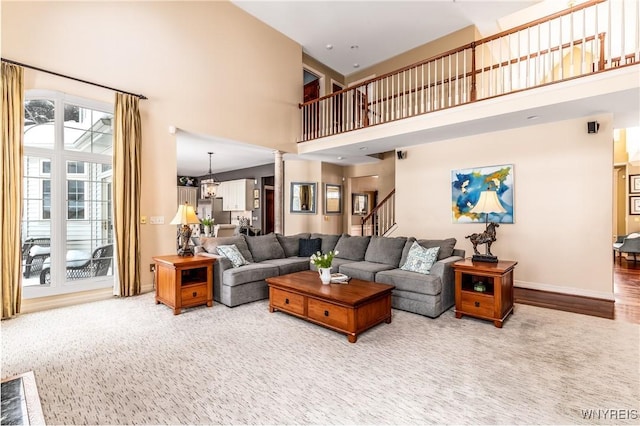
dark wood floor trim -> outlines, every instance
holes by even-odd
[[[611,319],[614,319],[614,301],[583,296],[573,295],[546,291],[515,287],[514,292],[515,303],[519,303],[553,309],[576,313],[589,315]]]

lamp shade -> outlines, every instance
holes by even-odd
[[[197,216],[193,207],[185,202],[185,204],[179,206],[178,210],[175,216],[171,221],[170,224],[175,225],[179,225],[200,224],[200,221]]]
[[[475,206],[469,211],[472,213],[505,213],[506,211],[502,206],[497,196],[497,192],[488,190],[481,192],[479,199]]]

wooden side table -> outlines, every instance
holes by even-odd
[[[455,271],[455,309],[456,319],[466,315],[493,321],[496,328],[501,328],[506,317],[513,312],[513,271],[517,261],[500,260],[496,263],[474,262],[470,258],[455,262],[452,266]]]
[[[182,308],[198,306],[205,304],[210,308],[213,304],[213,288],[212,283],[214,258],[203,256],[190,256],[168,255],[153,257],[156,270],[156,304],[162,303],[172,308],[174,315],[180,314]]]

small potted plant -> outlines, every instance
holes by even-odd
[[[329,253],[323,254],[319,251],[310,257],[310,262],[315,265],[318,269],[322,283],[325,284],[330,284],[331,280],[331,267],[333,259],[340,252],[336,251],[329,251]]]
[[[215,220],[209,217],[207,218],[202,218],[201,223],[204,227],[204,232],[206,237],[210,237],[211,235],[211,227]]]

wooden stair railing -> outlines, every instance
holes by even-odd
[[[637,18],[640,13],[640,2],[626,2],[614,0],[590,0],[548,16],[464,45],[421,61],[367,80],[320,98],[300,104],[302,124],[301,142],[309,141],[470,103],[627,66],[638,66],[640,62],[640,23]]]
[[[395,189],[393,189],[378,205],[374,207],[370,213],[362,219],[361,230],[361,235],[382,236],[396,224],[395,217]]]

